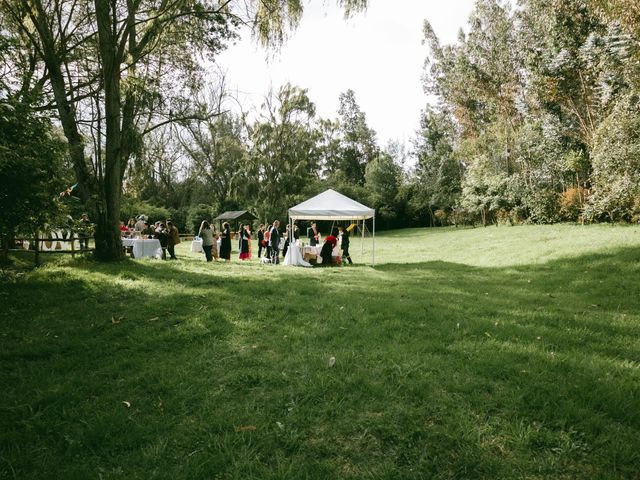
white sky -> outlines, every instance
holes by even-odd
[[[309,98],[316,104],[317,114],[324,118],[337,118],[339,94],[350,88],[354,90],[357,103],[366,115],[368,125],[377,132],[379,144],[384,147],[389,140],[410,141],[419,126],[419,113],[429,100],[423,92],[421,78],[427,49],[422,43],[423,19],[429,19],[442,44],[455,43],[460,28],[465,27],[475,0],[371,0],[367,11],[346,21],[333,0],[307,2],[301,24],[278,53],[265,51],[249,38],[249,32],[245,32],[242,40],[218,56],[217,63],[226,73],[227,88],[241,101],[244,111],[259,107],[271,85],[275,91],[286,82],[308,89]]]

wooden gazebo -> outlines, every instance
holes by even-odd
[[[214,218],[214,221],[218,221],[218,228],[220,232],[222,229],[222,222],[227,221],[233,226],[232,231],[237,231],[238,226],[240,222],[249,221],[255,220],[257,217],[247,211],[227,211]]]

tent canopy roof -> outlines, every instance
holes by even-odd
[[[370,218],[374,216],[375,210],[365,206],[331,189],[329,189],[324,192],[301,203],[289,209],[289,217],[293,219],[310,220],[362,220]]]
[[[217,216],[214,220],[230,220],[251,219],[255,219],[256,217],[248,211],[227,211]]]

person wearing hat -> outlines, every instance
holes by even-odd
[[[342,257],[346,262],[348,259],[349,264],[353,264],[349,251],[350,235],[349,231],[352,227],[345,229],[340,225],[339,230],[341,235],[341,239]]]
[[[136,217],[136,222],[134,228],[136,232],[141,232],[144,230],[145,226],[145,220],[143,215],[138,215],[140,216]]]

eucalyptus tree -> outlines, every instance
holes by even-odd
[[[340,155],[334,159],[335,163],[327,165],[330,172],[341,171],[348,181],[356,185],[363,185],[365,180],[365,171],[367,164],[379,156],[380,150],[377,144],[375,131],[368,127],[365,114],[360,108],[356,101],[354,91],[350,89],[339,95],[339,129],[341,137],[340,142]]]
[[[92,194],[96,196],[98,215],[96,254],[101,259],[115,259],[122,256],[118,228],[123,180],[129,160],[140,151],[144,135],[165,124],[198,116],[189,107],[190,90],[199,87],[202,77],[201,57],[214,58],[243,22],[251,24],[256,37],[267,46],[284,42],[287,30],[298,25],[303,9],[301,0],[116,0],[109,2],[102,0],[0,0],[0,22],[3,32],[11,32],[13,41],[33,52],[32,89],[42,87],[49,98],[48,106],[54,108],[65,135],[82,199],[86,202]],[[338,0],[346,15],[366,7],[366,0]],[[88,154],[88,138],[94,142],[93,154]]]
[[[310,180],[318,177],[320,170],[320,154],[318,143],[320,136],[315,124],[315,106],[309,98],[305,89],[286,84],[275,93],[271,92],[265,99],[260,117],[249,129],[251,147],[250,156],[250,167],[247,172],[253,189],[247,192],[253,197],[257,211],[262,219],[269,220],[283,216],[287,205],[294,204]]]
[[[211,194],[219,208],[225,209],[233,204],[237,204],[245,195],[250,180],[246,173],[250,171],[248,139],[244,119],[232,113],[226,112],[210,120],[191,120],[187,122],[183,122],[177,130],[177,135],[183,154],[188,166],[188,175],[195,181],[201,182]]]
[[[415,174],[412,179],[412,188],[411,205],[414,211],[428,211],[431,222],[434,222],[434,211],[439,209],[449,213],[459,203],[462,186],[464,167],[456,150],[456,130],[453,118],[447,110],[439,110],[432,108],[426,108],[422,113],[421,117],[420,128],[414,141],[414,154],[416,158]]]

